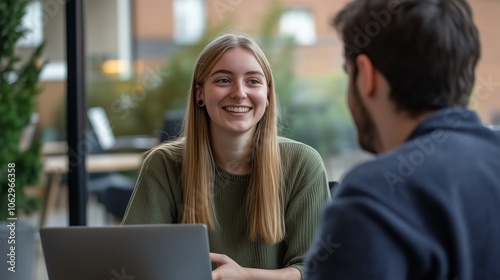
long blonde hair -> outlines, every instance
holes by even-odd
[[[173,154],[179,156],[182,149],[182,171],[181,175],[184,203],[182,219],[181,223],[204,223],[212,230],[217,228],[217,219],[213,202],[215,174],[215,161],[211,150],[209,126],[210,119],[205,107],[196,106],[196,87],[201,86],[211,70],[225,52],[233,48],[243,48],[253,53],[262,68],[268,84],[268,100],[269,104],[262,118],[257,125],[254,137],[254,143],[252,155],[252,173],[246,201],[248,224],[248,232],[250,240],[261,238],[268,243],[277,243],[285,237],[283,197],[281,166],[278,142],[278,123],[279,108],[274,86],[274,80],[270,65],[262,51],[255,41],[246,35],[229,33],[217,37],[206,46],[200,54],[194,69],[183,127],[183,137],[168,145],[176,150]]]

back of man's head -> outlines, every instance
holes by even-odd
[[[472,19],[472,11],[466,0],[352,0],[335,18],[333,23],[343,40],[346,60],[354,65],[356,57],[362,53],[367,55],[375,66],[386,78],[391,86],[390,96],[398,108],[414,115],[431,110],[454,106],[466,106],[472,90],[475,78],[475,68],[480,55],[480,45],[478,31]]]

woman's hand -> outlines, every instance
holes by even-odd
[[[212,272],[212,276],[213,280],[230,280],[243,279],[247,279],[247,273],[246,269],[237,264],[234,260],[227,256],[222,254],[210,253],[210,257],[211,261],[217,265],[217,268]]]
[[[238,280],[249,279],[253,280],[257,279],[262,280],[301,280],[301,273],[297,268],[291,267],[271,270],[269,269],[258,269],[242,267],[228,256],[222,254],[210,253],[210,258],[213,263],[217,264],[217,268],[211,272],[213,280]]]

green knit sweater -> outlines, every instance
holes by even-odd
[[[247,238],[247,218],[245,208],[245,198],[251,175],[235,175],[218,168],[215,181],[214,202],[219,227],[213,231],[209,231],[210,248],[212,252],[225,254],[244,267],[268,269],[276,269],[288,267],[297,267],[304,276],[304,257],[315,235],[322,209],[330,197],[325,169],[320,155],[312,148],[304,144],[285,138],[280,138],[279,144],[281,157],[285,190],[285,224],[286,236],[284,240],[276,244],[270,245],[261,240],[251,241]],[[172,161],[161,149],[153,152],[144,162],[133,194],[123,220],[123,224],[177,223],[181,220],[182,215],[181,211],[183,202],[180,180],[180,163]]]

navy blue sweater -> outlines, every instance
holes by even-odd
[[[383,280],[400,279],[434,279],[445,280],[500,279],[500,136],[495,132],[483,126],[475,113],[466,109],[450,108],[436,112],[418,126],[402,146],[354,169],[344,177],[340,187],[333,197],[332,202],[325,210],[319,234],[308,255],[307,267],[309,280],[330,279],[340,280],[379,279]]]

